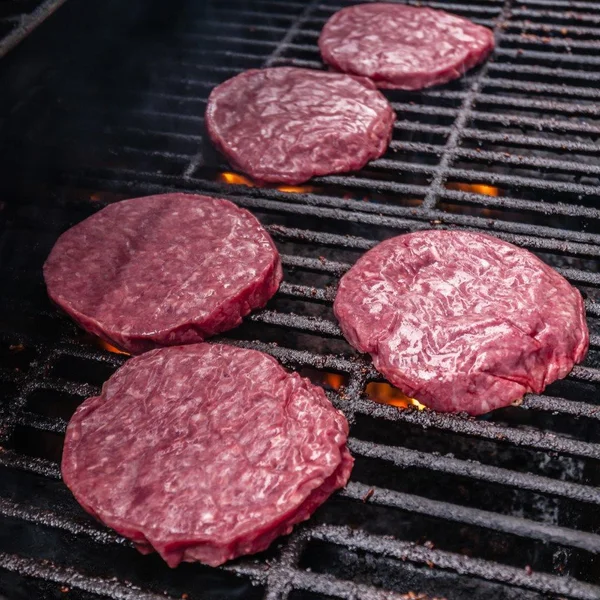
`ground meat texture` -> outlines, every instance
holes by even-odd
[[[464,18],[441,10],[409,6],[401,4],[372,3],[357,5],[342,9],[331,17],[323,29],[319,39],[319,47],[324,61],[343,72],[369,77],[381,88],[416,90],[447,82],[462,76],[466,71],[484,60],[494,48],[494,37],[491,30],[475,24]]]
[[[229,160],[233,166],[259,182],[299,184],[315,176],[361,169],[369,161],[382,155],[390,142],[395,115],[389,103],[368,79],[298,68],[281,67],[247,71],[219,85],[210,94],[206,114],[206,124],[211,138],[216,146]]]
[[[182,561],[199,561],[214,567],[234,557],[264,550],[278,536],[289,533],[295,524],[307,519],[336,489],[346,485],[354,461],[347,450],[348,422],[331,404],[322,390],[297,374],[289,374],[271,357],[258,351],[207,343],[154,350],[126,362],[105,384],[100,396],[87,399],[76,411],[67,428],[62,463],[63,479],[83,508],[133,542],[144,554],[155,549],[172,568]]]
[[[159,346],[197,342],[235,326],[253,309],[263,306],[276,291],[282,278],[280,258],[271,238],[254,216],[229,201],[201,196],[175,193],[132,199],[112,204],[70,229],[59,238],[44,266],[44,276],[51,299],[85,329],[126,351],[137,353]]]
[[[334,306],[334,310],[346,338],[360,351],[370,353],[378,370],[404,393],[439,411],[465,411],[475,416],[510,404],[529,392],[540,393],[548,384],[567,375],[575,364],[584,359],[589,341],[582,296],[563,277],[528,251],[487,235],[460,231],[424,231],[389,239],[366,253],[341,280]]]

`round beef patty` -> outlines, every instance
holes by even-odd
[[[378,370],[404,393],[439,411],[465,411],[475,416],[510,404],[529,392],[541,392],[547,384],[567,375],[575,364],[585,357],[589,340],[582,297],[563,277],[528,251],[486,235],[461,231],[424,231],[389,239],[366,253],[342,278],[333,308],[346,338],[360,351],[370,353]]]
[[[282,278],[280,258],[271,238],[254,216],[229,201],[201,196],[175,193],[132,199],[112,204],[67,231],[59,238],[44,266],[44,274],[50,298],[86,330],[131,353],[139,353],[158,346],[196,342],[237,325],[253,309],[264,306],[276,291]]]
[[[206,123],[209,134],[215,145],[229,160],[233,166],[259,182],[298,184],[314,176],[360,169],[369,161],[382,155],[390,142],[395,115],[389,103],[370,81],[341,74],[289,67],[280,67],[247,71],[219,85],[211,92],[206,112]]]
[[[464,18],[439,10],[408,6],[401,4],[374,3],[356,5],[342,9],[331,17],[321,32],[319,46],[324,61],[340,71],[369,77],[381,88],[416,90],[447,82],[463,75],[466,71],[484,60],[494,48],[494,37],[491,30],[475,24]]]
[[[105,384],[100,396],[87,399],[76,411],[67,428],[62,464],[63,479],[82,507],[106,524],[133,541],[141,552],[157,551],[172,568],[182,561],[198,561],[215,566],[235,557],[264,550],[276,537],[291,532],[293,525],[307,519],[336,489],[346,485],[354,462],[346,447],[348,424],[343,415],[332,406],[322,390],[296,374],[287,373],[273,358],[260,352],[215,344],[197,344],[154,350],[126,362]]]

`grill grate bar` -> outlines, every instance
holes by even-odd
[[[547,118],[532,117],[520,115],[510,115],[489,113],[484,111],[473,111],[472,117],[479,120],[494,123],[499,123],[505,127],[514,126],[518,127],[525,126],[530,126],[536,128],[540,131],[544,130],[562,132],[572,132],[576,134],[596,134],[600,133],[600,126],[591,123],[570,121],[566,119],[557,117]]]
[[[302,67],[311,69],[322,70],[324,67],[322,63],[318,61],[314,60],[310,60],[284,57],[279,56],[271,61],[270,66],[276,65],[280,65]]]
[[[551,19],[564,20],[566,16],[564,12],[549,10],[540,11],[540,10],[525,8],[515,8],[512,12],[513,16],[520,17],[538,18],[545,20]],[[596,14],[580,12],[569,10],[567,19],[576,20],[579,22],[585,22],[600,23],[600,14]]]
[[[460,143],[462,133],[461,130],[466,126],[469,121],[471,111],[474,107],[481,88],[482,82],[487,72],[487,65],[484,65],[476,76],[472,81],[470,88],[465,96],[459,109],[456,114],[453,127],[447,139],[445,149],[424,199],[423,204],[424,208],[434,208],[438,201],[448,175],[448,170],[453,161],[457,147]],[[502,34],[501,30],[498,26],[499,22],[494,25],[494,35],[498,44]],[[504,3],[502,10],[501,15],[507,17],[510,4],[509,0]]]
[[[65,0],[45,0],[39,4],[37,8],[28,14],[16,15],[12,17],[18,24],[15,28],[2,38],[0,38],[0,58],[6,54],[20,42],[39,25],[65,2]]]
[[[308,4],[307,4],[300,16],[289,29],[277,47],[265,61],[263,64],[264,67],[269,67],[277,62],[290,43],[292,43],[302,27],[309,19],[316,7],[317,0],[313,0]]]
[[[464,130],[464,137],[476,140],[488,141],[500,144],[508,143],[519,144],[523,146],[578,152],[596,152],[600,151],[600,144],[593,142],[585,142],[547,138],[509,133],[490,132],[485,130],[468,128]]]
[[[263,323],[273,325],[304,332],[315,333],[322,335],[336,337],[342,337],[341,331],[337,325],[330,321],[316,317],[307,317],[291,313],[282,313],[268,310],[264,310],[250,315],[249,320],[255,322]]]
[[[425,411],[402,410],[361,399],[360,394],[365,386],[361,383],[358,390],[359,394],[349,395],[340,403],[336,401],[339,407],[350,416],[356,413],[392,420],[400,421],[450,432],[521,445],[536,449],[553,451],[600,460],[600,445],[583,442],[545,431],[520,430],[488,422],[462,418],[450,415]],[[337,360],[333,357],[324,358],[317,355],[298,353],[286,348],[263,345],[259,347],[248,345],[271,354],[288,366],[294,367],[300,364],[346,372],[359,378],[378,380],[379,376],[370,363],[362,360]],[[332,322],[295,315],[265,311],[269,317],[255,320],[301,331],[317,332],[323,335],[339,335],[339,329]],[[532,404],[538,404],[538,409],[565,413],[598,418],[594,411],[594,407],[583,404],[577,409],[578,403],[551,399],[537,399],[533,398]],[[17,423],[44,430],[62,433],[67,425],[63,419],[49,418],[23,411],[17,417]],[[600,381],[600,372],[583,367],[575,367],[572,376],[579,376],[588,381],[592,378]],[[64,346],[55,353],[57,357],[67,350]],[[95,351],[82,354],[88,358],[95,356]]]
[[[399,411],[393,407],[375,403],[367,400],[353,398],[348,400],[354,413],[392,421],[399,421],[419,426],[425,428],[431,428],[474,437],[545,451],[552,451],[591,459],[600,460],[600,445],[591,443],[583,442],[545,431],[520,430],[490,422],[458,417],[454,415],[426,411],[404,410]]]
[[[298,572],[293,568],[299,559],[300,553],[308,540],[314,539],[348,547],[356,548],[375,554],[422,564],[433,563],[436,567],[453,571],[459,574],[482,577],[487,580],[507,583],[541,591],[557,591],[575,598],[597,598],[598,587],[580,582],[570,577],[558,577],[542,573],[528,574],[523,570],[479,559],[466,557],[455,553],[427,548],[410,542],[389,539],[344,527],[325,525],[309,526],[292,536],[279,564],[267,572],[251,564],[228,565],[223,568],[250,577],[258,583],[265,584],[271,577],[271,571],[276,570],[276,580],[284,579],[288,588],[295,587],[294,575]],[[14,517],[41,525],[64,530],[76,535],[85,535],[102,544],[115,544],[133,547],[132,543],[102,526],[90,523],[78,523],[71,519],[66,519],[56,513],[31,507],[23,507],[7,500],[0,500],[0,515]],[[277,585],[278,581],[271,581],[278,594],[286,592]],[[6,562],[0,562],[6,569]]]
[[[498,94],[487,94],[483,93],[478,95],[478,100],[488,101],[490,103],[503,106],[508,106],[520,109],[527,108],[534,108],[549,112],[563,112],[568,114],[597,116],[600,115],[600,108],[593,104],[589,104],[564,102],[531,98],[505,96]]]
[[[594,219],[600,218],[600,210],[588,207],[578,207],[576,212],[573,211],[573,205],[558,202],[556,203],[545,203],[540,201],[519,199],[510,197],[492,196],[468,192],[452,190],[447,190],[442,193],[442,198],[479,205],[493,207],[500,207],[512,209],[520,211],[533,211],[542,213],[546,215],[559,215],[584,217]]]
[[[485,173],[457,168],[453,168],[449,170],[449,175],[459,179],[464,179],[468,181],[476,181],[484,179],[488,183],[496,184],[498,183],[503,186],[526,187],[533,189],[538,189],[557,192],[564,192],[592,196],[598,196],[598,188],[593,185],[574,183],[566,183],[550,180],[537,179],[533,177],[528,177],[513,175],[506,175],[498,173]]]
[[[283,282],[280,287],[278,293],[285,296],[300,298],[308,300],[327,302],[332,303],[335,297],[335,292],[331,289],[324,289],[294,284],[290,284]]]
[[[11,450],[3,449],[0,453],[0,466],[8,468],[16,469],[32,473],[56,480],[61,480],[60,468],[55,462],[45,459],[21,455]]]
[[[547,543],[551,542],[559,545],[573,547],[592,553],[600,553],[600,535],[570,529],[563,527],[546,524],[508,515],[504,515],[470,507],[446,503],[411,494],[393,491],[388,489],[377,488],[369,497],[369,503],[398,509],[441,519],[448,520],[514,535],[520,537],[534,538]],[[339,494],[343,497],[362,502],[374,487],[352,481]]]
[[[149,592],[131,584],[117,580],[87,575],[72,568],[57,565],[45,560],[37,560],[4,553],[0,553],[0,568],[19,574],[67,586],[93,594],[109,597],[118,600],[163,600],[167,599],[178,600],[173,596]]]
[[[0,515],[6,517],[17,518],[28,522],[63,530],[75,535],[85,535],[93,539],[93,541],[104,545],[115,544],[134,547],[133,543],[109,529],[91,520],[80,522],[70,517],[65,516],[52,511],[39,509],[32,506],[25,506],[20,503],[16,503],[0,497]]]
[[[501,582],[542,592],[558,593],[582,600],[596,600],[600,595],[600,587],[580,582],[572,577],[556,576],[543,573],[528,573],[524,570],[440,550],[431,549],[408,542],[394,540],[353,530],[347,527],[323,525],[315,528],[311,533],[311,538],[324,541],[346,547],[352,547],[378,555],[424,564],[433,564],[438,568],[447,569],[462,575],[476,576],[489,581]]]
[[[551,52],[547,51],[545,52],[526,49],[521,49],[497,48],[495,52],[497,56],[507,57],[519,61],[523,59],[528,59],[540,62],[560,61],[562,63],[573,63],[583,65],[597,66],[600,62],[600,56]]]
[[[597,234],[505,221],[491,221],[486,218],[452,214],[441,210],[419,210],[415,208],[356,201],[314,194],[294,194],[265,189],[255,189],[190,178],[190,183],[195,191],[202,189],[204,193],[227,193],[238,204],[247,208],[295,214],[302,214],[395,228],[404,231],[428,228],[441,223],[493,232],[496,236],[529,248],[553,250],[572,253],[587,252],[584,247],[572,245],[568,240],[593,244]],[[120,168],[114,175],[76,177],[79,185],[100,185],[105,189],[127,190],[132,193],[164,192],[169,190],[186,189],[179,180],[171,179],[172,186],[165,183],[151,184],[152,180],[164,183],[165,178],[149,172],[138,172]],[[383,182],[361,178],[332,176],[324,179],[334,185],[390,191],[401,193],[417,193],[423,190],[420,186]],[[478,173],[452,168],[451,173],[458,177],[477,181],[483,179],[474,177]],[[574,206],[568,214],[579,217],[579,207]],[[139,184],[132,184],[132,178],[144,181],[141,192]],[[539,181],[540,186],[551,188],[551,182]],[[520,201],[514,198],[512,206],[517,207]],[[247,196],[254,193],[261,194],[257,197]],[[489,174],[485,182],[492,183]],[[491,197],[490,202],[501,201]],[[561,240],[552,238],[560,234]],[[321,206],[334,207],[327,210]],[[281,202],[269,199],[278,198]],[[443,194],[451,193],[445,189]],[[371,246],[376,242],[370,241]]]
[[[320,540],[339,545],[356,548],[379,555],[424,564],[432,563],[438,568],[454,571],[459,574],[482,577],[487,580],[507,583],[541,591],[552,591],[583,599],[596,598],[599,587],[577,581],[570,577],[558,577],[542,573],[528,574],[519,569],[449,552],[431,549],[408,542],[388,539],[343,527],[318,525],[303,529],[292,537],[290,545],[283,551],[289,555],[267,573],[260,568],[250,564],[230,565],[223,568],[251,578],[258,583],[265,584],[270,577],[271,571],[275,569],[277,580],[285,579],[287,589],[319,586],[332,581],[337,585],[338,580],[317,575],[306,580],[297,581],[296,575],[303,572],[294,569],[305,542],[310,539]],[[0,500],[0,515],[16,517],[42,525],[65,530],[76,535],[86,535],[98,543],[132,546],[131,542],[100,526],[88,524],[80,524],[51,512],[18,505],[7,500]],[[89,578],[87,584],[94,582],[94,587],[79,588],[98,593],[97,584],[106,582],[101,578]],[[39,576],[36,567],[42,563],[25,558],[33,568],[25,574]],[[5,555],[0,555],[0,566],[11,569]],[[60,578],[52,580],[80,587],[72,581]],[[139,588],[127,586],[127,590],[139,593]],[[275,585],[278,595],[286,591]],[[361,591],[370,592],[374,589],[363,587]],[[371,500],[378,494],[379,490],[371,496]],[[111,596],[118,598],[131,596]]]
[[[353,454],[383,460],[403,468],[412,467],[424,468],[431,471],[446,473],[499,484],[580,501],[600,505],[600,489],[590,486],[552,479],[548,477],[527,473],[523,473],[468,460],[464,460],[422,452],[402,447],[394,447],[351,438],[348,445]]]
[[[600,174],[600,166],[585,164],[580,163],[574,160],[560,160],[534,157],[521,154],[510,154],[499,152],[476,149],[460,148],[456,150],[456,155],[463,158],[467,158],[475,160],[485,160],[491,163],[514,165],[518,165],[522,167],[536,167],[542,169],[551,169],[565,171],[578,171],[591,176]]]
[[[538,23],[530,21],[525,21],[511,20],[509,24],[509,29],[521,29],[527,32],[534,30],[542,32],[546,34],[550,32],[558,32],[562,34],[571,36],[576,35],[591,35],[596,36],[600,35],[600,27],[594,27],[576,26],[569,24],[568,26],[544,23]]]
[[[483,83],[487,86],[500,87],[505,89],[523,91],[531,91],[546,94],[552,94],[552,93],[570,96],[574,96],[581,99],[586,98],[596,99],[600,97],[600,91],[594,88],[575,86],[564,84],[556,84],[531,82],[501,78],[495,78],[485,77]]]
[[[522,406],[528,409],[566,414],[593,419],[600,420],[600,406],[588,403],[571,401],[563,398],[537,395],[532,395],[525,396]]]
[[[311,195],[305,195],[305,199],[297,195],[289,201],[297,203],[305,200],[311,202],[310,210],[322,209],[318,206],[312,206],[312,202],[332,207],[330,211],[317,213],[321,216],[329,216],[362,222],[363,217],[368,217],[366,222],[395,227],[399,229],[414,230],[435,227],[430,221],[441,220],[449,224],[459,224],[466,228],[477,228],[484,231],[493,231],[496,236],[522,246],[539,250],[555,251],[594,256],[598,255],[598,248],[577,243],[594,243],[598,235],[578,232],[561,230],[560,234],[564,239],[552,239],[558,232],[551,227],[531,226],[508,222],[495,223],[493,229],[487,219],[449,214],[445,212],[434,210],[419,212],[412,208],[383,205]],[[245,196],[236,196],[235,201],[242,206],[262,209],[291,210],[289,205],[267,199],[271,194],[263,192],[261,196],[266,200]],[[342,245],[347,246],[352,242],[354,247],[365,249],[372,247],[377,241],[354,237]],[[337,207],[342,208],[354,208],[357,212],[340,214]],[[589,276],[593,278],[597,274],[581,272],[581,277]],[[367,211],[379,214],[371,216],[357,211]],[[427,224],[419,223],[418,218],[427,219]],[[515,207],[522,201],[514,199]],[[456,192],[444,191],[445,196]],[[577,240],[571,243],[568,239]],[[494,198],[488,197],[492,203]],[[410,219],[401,218],[405,215]]]
[[[573,0],[525,0],[525,2],[521,2],[521,4],[544,6],[548,6],[562,8],[570,12],[575,8],[581,8],[587,10],[598,10],[598,5],[594,2],[588,2]]]
[[[542,47],[547,47],[566,48],[569,52],[571,48],[577,48],[587,50],[598,50],[598,41],[593,41],[570,39],[555,38],[544,36],[542,37],[531,34],[505,34],[502,41],[515,42],[530,45],[538,45]]]
[[[463,12],[479,14],[488,14],[495,17],[501,10],[501,5],[498,0],[491,0],[495,3],[500,5],[493,7],[486,6],[478,3],[476,5],[470,4],[450,2],[438,2],[434,0],[407,0],[403,3],[414,6],[425,6],[433,8],[442,9],[448,11]],[[328,5],[321,4],[319,7],[322,11],[335,12],[342,9],[345,5],[339,4],[335,5],[327,4]]]
[[[55,433],[64,434],[67,426],[67,421],[57,417],[47,417],[24,410],[20,410],[15,419],[16,424],[24,425],[36,429]]]
[[[389,149],[393,151],[400,150],[415,152],[439,154],[443,152],[443,147],[435,144],[418,142],[398,141],[392,140],[389,145]],[[386,168],[394,168],[394,164],[397,160],[383,159],[376,159],[369,164],[373,166],[381,167],[385,165]]]
[[[400,112],[412,112],[424,114],[428,114],[438,116],[443,116],[456,117],[459,109],[436,106],[422,105],[411,104],[406,102],[390,102],[395,111]]]
[[[403,130],[414,131],[425,133],[429,133],[448,134],[451,129],[449,126],[438,125],[434,125],[412,121],[401,120],[397,120],[394,124],[394,128]]]
[[[495,72],[506,73],[516,75],[530,74],[537,75],[546,75],[559,80],[569,78],[581,80],[594,81],[600,80],[600,73],[596,73],[589,71],[582,72],[581,70],[567,69],[558,67],[554,68],[537,65],[533,66],[531,65],[504,63],[497,63],[495,62],[490,64],[489,72]],[[600,35],[600,28],[597,33]],[[493,81],[492,77],[489,81]]]

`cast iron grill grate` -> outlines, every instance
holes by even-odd
[[[60,6],[66,0],[0,0],[0,58],[4,55],[16,45]]]
[[[449,9],[495,29],[498,47],[490,61],[458,82],[419,93],[388,92],[398,116],[391,151],[358,174],[317,178],[304,186],[256,188],[215,155],[205,138],[202,115],[212,86],[245,69],[286,64],[322,69],[315,41],[326,18],[346,3],[263,0],[216,3],[102,3],[73,1],[0,65],[0,86],[8,91],[0,103],[11,117],[0,122],[2,149],[0,267],[3,293],[0,326],[0,471],[0,591],[11,597],[152,598],[374,598],[600,599],[600,445],[599,420],[600,214],[598,81],[600,9],[594,2],[550,0],[409,3]],[[41,265],[57,234],[110,201],[174,189],[226,196],[255,213],[270,230],[283,256],[286,282],[268,307],[225,336],[226,342],[263,350],[322,385],[352,423],[350,446],[357,462],[350,484],[295,533],[261,556],[240,560],[217,570],[189,564],[171,572],[155,557],[140,557],[125,539],[100,526],[80,509],[60,481],[58,464],[64,429],[72,411],[126,359],[85,336],[50,306],[41,281]],[[477,419],[418,410],[378,377],[369,362],[344,342],[331,310],[337,279],[367,249],[391,235],[433,227],[483,230],[536,252],[584,292],[592,337],[589,358],[565,380],[511,408]],[[47,52],[44,84],[34,87],[16,77],[20,65]]]

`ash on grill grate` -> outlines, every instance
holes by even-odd
[[[0,4],[0,57],[2,57],[21,41],[65,2],[65,0],[3,0]]]
[[[597,47],[600,43],[600,9],[589,0],[408,1],[453,11],[495,28],[499,49],[487,64],[450,85],[417,93],[389,92],[398,117],[389,153],[356,175],[323,177],[299,187],[252,187],[220,158],[205,140],[203,117],[207,96],[214,85],[249,67],[284,64],[322,68],[316,44],[320,28],[334,11],[350,2],[272,0],[162,3],[71,0],[35,35],[0,62],[1,120],[0,288],[0,478],[0,592],[11,598],[41,596],[140,598],[366,598],[597,599],[600,595],[600,534],[596,517],[600,503],[600,312],[599,145]],[[225,196],[254,212],[268,228],[282,253],[286,281],[268,306],[223,338],[225,342],[266,351],[319,384],[351,420],[351,448],[358,462],[350,485],[292,537],[283,540],[267,553],[216,570],[189,564],[171,572],[155,557],[142,557],[123,539],[99,525],[77,505],[60,480],[58,468],[64,429],[71,414],[126,358],[86,336],[48,304],[40,267],[58,234],[111,201],[175,189]],[[342,338],[331,308],[338,279],[365,250],[389,236],[431,227],[458,227],[488,232],[534,251],[585,293],[592,347],[586,362],[540,396],[528,396],[523,403],[476,420],[422,410],[389,386]]]

